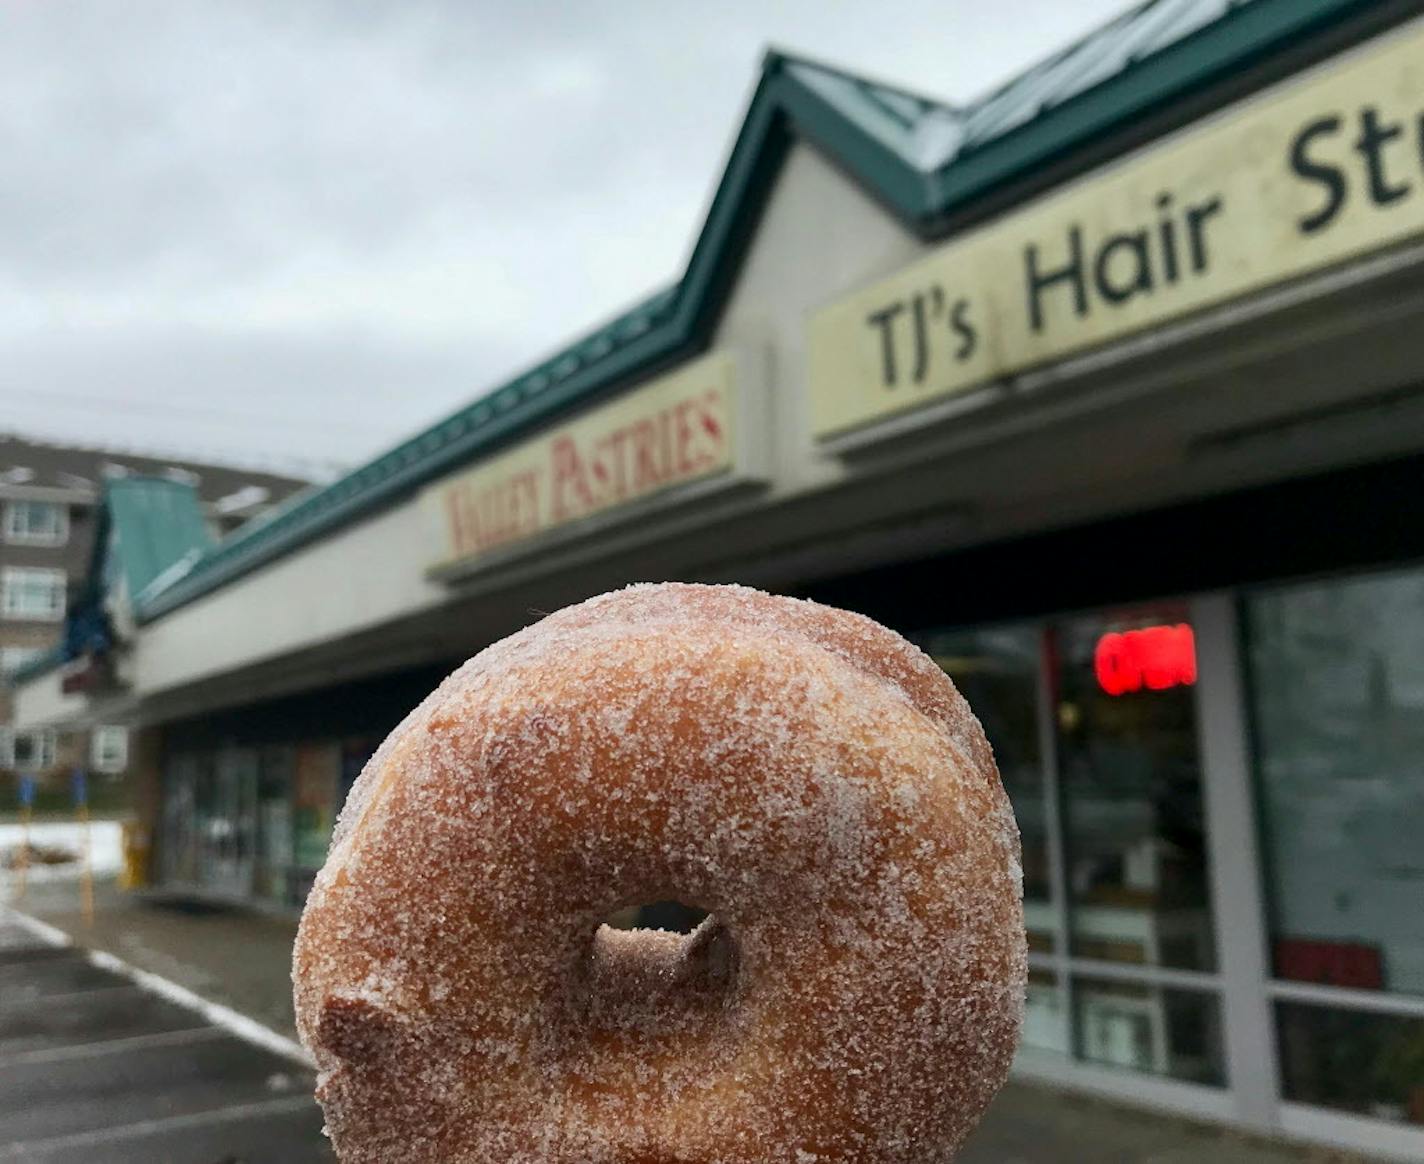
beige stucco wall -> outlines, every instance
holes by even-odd
[[[136,640],[131,673],[134,688],[141,693],[162,690],[350,634],[442,601],[443,589],[425,578],[423,568],[429,554],[424,528],[414,499],[309,545],[203,597],[142,628]]]
[[[783,496],[830,484],[845,475],[841,463],[813,448],[807,402],[806,318],[816,307],[898,269],[926,252],[928,248],[811,147],[798,144],[792,148],[716,333],[715,345],[763,349],[771,353],[774,390],[772,404],[775,473],[772,495]]]
[[[28,730],[32,728],[57,725],[68,725],[82,718],[87,709],[87,700],[81,694],[67,694],[62,691],[61,671],[53,670],[15,687],[12,696],[13,720],[17,730]]]

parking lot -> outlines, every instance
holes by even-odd
[[[92,923],[78,912],[73,888],[55,884],[30,893],[26,917],[0,908],[0,1160],[169,1164],[281,1164],[335,1159],[320,1132],[321,1116],[310,1098],[313,1079],[295,1049],[288,970],[294,922],[237,910],[204,909],[149,900],[100,884]],[[1243,1137],[1231,1130],[1012,1080],[1002,1091],[955,1164],[1363,1164],[1363,1157]]]
[[[96,1161],[189,1164],[296,1164],[333,1159],[321,1134],[321,1114],[311,1099],[312,1073],[291,1055],[237,1036],[223,1023],[213,1021],[213,1008],[181,1004],[163,996],[151,981],[102,956],[91,955],[0,913],[0,1138],[0,1160],[65,1164]]]

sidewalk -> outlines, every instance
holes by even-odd
[[[18,908],[71,934],[79,944],[110,951],[136,967],[155,972],[211,1000],[229,1006],[282,1033],[293,1035],[290,977],[290,949],[296,921],[242,912],[147,904],[104,884],[98,887],[96,916],[92,930],[84,927],[73,886],[34,886]],[[1250,1139],[1226,1130],[1144,1110],[1015,1082],[1006,1087],[956,1162],[962,1164],[1262,1164],[1354,1164],[1365,1157]]]

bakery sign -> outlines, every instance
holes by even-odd
[[[439,551],[430,569],[440,572],[506,553],[522,544],[621,509],[631,509],[657,495],[728,475],[737,466],[735,361],[728,353],[716,353],[699,360],[429,489],[422,499],[428,520],[435,532]]]
[[[1418,23],[1287,84],[1005,218],[954,240],[906,270],[824,308],[811,319],[809,341],[813,430],[823,438],[968,391],[987,382],[1424,233],[1424,29]]]

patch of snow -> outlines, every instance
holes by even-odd
[[[84,843],[84,826],[78,822],[45,821],[32,823],[29,828],[29,843],[33,848],[72,854],[74,859],[60,863],[30,863],[25,876],[30,882],[76,880],[83,870],[80,859]],[[112,877],[122,869],[123,860],[120,822],[111,820],[95,820],[88,825],[91,868],[95,878]],[[0,824],[0,885],[11,885],[18,879],[18,871],[13,867],[15,854],[22,842],[23,827],[17,823]]]

